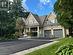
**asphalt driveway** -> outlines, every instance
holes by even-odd
[[[43,40],[45,41],[38,40],[40,41],[36,40],[23,40],[25,39],[21,40],[11,41],[4,42],[0,42],[0,55],[7,55],[15,53],[23,50],[27,50],[27,49],[41,45],[47,43],[52,42],[48,40],[49,41]]]

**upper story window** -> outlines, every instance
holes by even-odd
[[[57,22],[58,24],[57,19],[46,19],[45,22],[46,25],[50,25],[57,24]]]
[[[8,4],[8,2],[7,1],[3,1],[1,2],[0,3],[0,8],[6,8]]]
[[[52,22],[50,23],[56,23],[56,19],[49,20]]]
[[[2,0],[4,1],[1,0],[0,3],[0,9],[3,10],[8,10],[12,9],[12,6],[13,2],[9,0]]]

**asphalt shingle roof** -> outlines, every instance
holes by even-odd
[[[41,26],[42,24],[43,26],[43,23],[45,19],[47,16],[46,15],[44,16],[40,16],[33,14],[32,14]]]
[[[35,14],[30,13],[32,14],[39,24],[39,25],[43,25],[43,23],[45,19],[47,16],[46,15],[44,16],[39,16]],[[28,19],[26,18],[31,14],[29,13],[26,14],[28,15],[24,15],[24,19]]]

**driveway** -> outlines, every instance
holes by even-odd
[[[36,40],[30,40],[24,39],[22,40],[10,41],[4,42],[0,42],[0,55],[7,55],[15,53],[21,51],[34,47],[47,43],[52,42],[48,40],[47,41],[45,40],[43,41],[35,39]]]

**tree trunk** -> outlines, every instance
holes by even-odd
[[[72,36],[73,38],[73,28],[71,28],[73,27],[69,28],[69,36]]]

